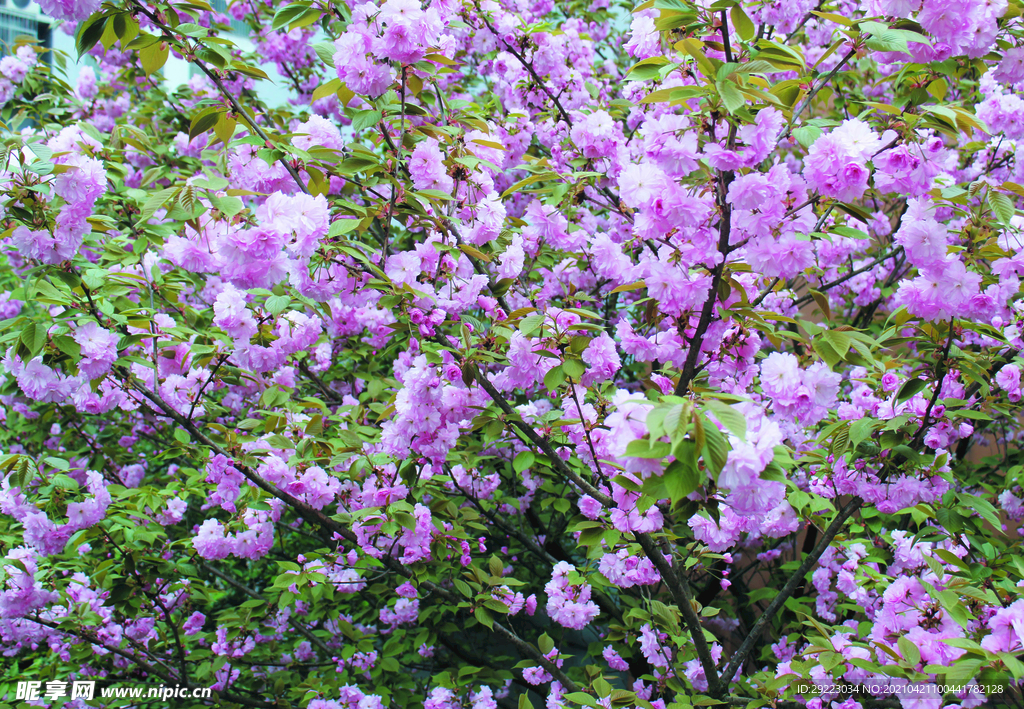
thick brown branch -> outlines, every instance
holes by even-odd
[[[650,535],[645,533],[633,533],[636,539],[662,576],[682,614],[711,687],[717,686],[717,676],[714,662],[699,619],[694,608],[688,586],[677,576],[676,572]],[[557,472],[607,508],[617,507],[614,499],[599,490],[595,486],[571,469],[556,453],[548,440],[536,432],[533,427],[526,423],[478,369],[474,373],[477,382],[510,419],[510,424],[514,426],[546,455]],[[454,353],[456,357],[462,360],[458,353]]]
[[[838,513],[810,554],[806,556],[802,562],[756,622],[746,638],[723,671],[721,677],[721,682],[717,689],[711,691],[713,696],[723,696],[727,691],[733,677],[754,648],[760,637],[774,617],[792,595],[803,580],[805,575],[817,562],[843,527],[847,519],[855,513],[865,502],[859,497],[854,497]]]
[[[728,253],[731,231],[731,206],[726,199],[729,185],[734,177],[732,172],[722,172],[718,183],[717,200],[720,211],[718,253],[723,260],[711,269],[712,280],[708,296],[703,306],[693,337],[689,341],[689,348],[685,362],[674,392],[677,397],[685,395],[697,371],[697,365],[704,337],[711,323],[718,298],[719,288],[726,265],[725,260]]]

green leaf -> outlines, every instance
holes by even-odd
[[[999,656],[1006,666],[1011,672],[1015,680],[1018,680],[1024,677],[1024,663],[1016,659],[1016,658],[1012,653],[1006,652],[1000,652]]]
[[[673,443],[683,439],[689,429],[690,422],[692,418],[692,404],[688,401],[683,403],[673,405],[666,413],[663,422],[664,433],[670,437]]]
[[[849,438],[850,446],[855,449],[862,442],[868,439],[872,435],[876,422],[868,418],[860,418],[851,423],[849,431]]]
[[[333,59],[336,50],[333,44],[329,42],[320,42],[312,45],[314,50],[317,54],[321,61],[332,68],[335,68],[335,63]]]
[[[649,438],[655,440],[664,436],[666,432],[664,424],[670,409],[660,405],[649,412],[645,421]]]
[[[821,336],[835,351],[841,357],[845,357],[854,339],[846,331],[832,330],[827,330],[822,332]],[[826,300],[825,307],[825,311],[826,315],[830,315]],[[815,298],[816,302],[819,299]]]
[[[540,328],[545,319],[545,315],[541,314],[534,314],[522,319],[519,324],[519,329],[522,334],[527,337]]]
[[[268,312],[269,312],[276,317],[287,308],[291,301],[290,295],[278,295],[267,298],[265,305]]]
[[[670,444],[659,441],[650,441],[647,439],[638,439],[630,442],[627,447],[625,455],[629,457],[635,457],[647,459],[655,459],[667,457],[671,452],[671,448]]]
[[[351,129],[355,132],[360,131],[368,127],[376,124],[382,120],[382,115],[380,111],[370,109],[356,112],[352,119]]]
[[[81,24],[76,35],[76,48],[79,59],[95,46],[100,40],[106,29],[107,17],[99,14],[93,16]]]
[[[849,427],[843,426],[835,431],[829,451],[831,455],[838,459],[844,455],[849,445]]]
[[[79,483],[69,476],[63,473],[59,473],[54,475],[50,478],[50,482],[57,488],[67,490],[75,490],[79,488]]]
[[[806,72],[806,62],[801,52],[794,47],[761,38],[757,43],[760,50],[755,57],[767,61],[780,70]]]
[[[272,29],[278,30],[288,25],[298,17],[303,14],[309,9],[309,5],[305,3],[293,3],[280,8],[276,12],[272,22]]]
[[[836,226],[831,229],[832,232],[848,237],[860,240],[867,240],[871,238],[866,232],[846,226]]]
[[[957,567],[969,573],[970,569],[968,564],[948,550],[937,548],[932,551],[932,555],[939,557],[943,562]]]
[[[154,216],[158,210],[164,207],[179,190],[179,188],[167,188],[153,194],[148,198],[139,217],[139,222],[144,223]]]
[[[359,228],[361,221],[360,219],[341,218],[331,223],[329,234],[331,236],[340,236],[352,232]]]
[[[995,507],[989,502],[983,498],[972,495],[961,493],[959,497],[960,502],[975,511],[991,525],[997,531],[1002,529],[1002,523]]]
[[[747,427],[745,417],[735,409],[721,401],[714,399],[708,399],[705,403],[705,407],[711,411],[715,416],[729,431],[742,440],[745,440]]]
[[[751,41],[755,36],[756,32],[756,28],[753,22],[745,12],[741,5],[737,4],[732,7],[730,11],[730,16],[737,33],[742,40],[747,41]]]
[[[950,418],[966,418],[974,420],[991,421],[992,417],[983,412],[966,409],[956,409],[952,410],[947,410],[946,415]]]
[[[693,441],[687,440],[681,443],[674,452],[676,459],[666,470],[663,477],[665,487],[673,505],[685,498],[701,485],[701,475],[697,465],[697,451]]]
[[[1003,194],[990,189],[987,196],[987,200],[997,219],[1002,225],[1008,225],[1016,212],[1014,205],[1010,198]]]
[[[483,601],[485,607],[492,611],[502,614],[507,614],[509,611],[509,607],[505,604],[493,598],[490,598]]]
[[[618,475],[612,481],[627,490],[638,493],[642,492],[643,488],[642,486],[630,478],[624,475]],[[637,441],[642,443],[645,441]]]
[[[900,637],[897,642],[897,645],[906,662],[915,667],[920,661],[920,652],[916,645],[906,637]]]
[[[493,625],[494,621],[490,611],[480,605],[474,609],[474,617],[483,625],[489,629],[493,629]]]
[[[822,135],[822,129],[815,126],[801,126],[792,131],[793,136],[803,147],[808,148]]]
[[[523,451],[517,454],[513,462],[513,468],[515,472],[520,473],[529,468],[535,463],[535,454],[530,451]]]
[[[215,194],[209,194],[208,197],[212,205],[228,217],[233,217],[239,213],[244,209],[244,204],[239,198],[231,196],[219,196]],[[219,114],[219,118],[225,114]]]
[[[140,49],[138,53],[141,66],[146,75],[150,75],[154,74],[164,66],[169,57],[170,49],[166,43],[161,41],[157,41]]]
[[[531,176],[517,182],[507,189],[501,195],[502,199],[514,193],[519,191],[524,187],[534,183],[548,179],[557,179],[558,176],[554,173],[546,171]]]
[[[45,344],[47,336],[47,328],[42,324],[31,323],[23,329],[20,335],[20,340],[29,351],[30,355],[29,359],[34,358],[42,349]]]
[[[669,63],[668,59],[664,57],[659,56],[642,60],[634,65],[627,74],[625,81],[645,81],[659,78],[661,68]]]
[[[710,470],[713,479],[717,482],[718,476],[723,468],[728,456],[729,446],[726,440],[717,427],[701,415],[705,436],[705,443],[703,451],[703,457],[707,466]]]
[[[580,360],[567,357],[562,364],[562,368],[566,376],[570,377],[574,382],[579,382],[586,369],[586,365]]]
[[[311,25],[319,20],[324,15],[319,9],[313,8],[309,8],[295,19],[289,24],[289,30],[294,30]]]
[[[223,109],[219,107],[210,107],[199,112],[193,119],[190,126],[189,135],[190,140],[213,128],[216,124]]]
[[[546,374],[543,381],[545,388],[549,391],[557,391],[565,380],[565,373],[562,365],[557,365]]]
[[[313,93],[311,97],[311,102],[315,102],[328,96],[334,95],[342,86],[342,83],[340,79],[336,77],[318,87]]]
[[[584,706],[600,709],[600,706],[591,695],[583,692],[571,692],[563,695],[563,699]]]
[[[900,389],[897,395],[897,401],[901,402],[911,398],[922,390],[927,386],[927,382],[922,379],[915,378],[907,381]]]
[[[963,522],[963,517],[954,510],[947,508],[940,508],[936,510],[936,518],[940,525],[946,530],[951,533],[956,534],[962,531],[964,527]]]
[[[731,114],[736,112],[746,105],[746,100],[735,83],[729,80],[723,80],[716,82],[719,94],[727,111]]]
[[[416,529],[416,519],[410,514],[403,512],[394,512],[393,517],[401,526],[412,531]]]
[[[51,457],[45,457],[43,462],[52,467],[61,471],[66,471],[70,469],[70,465],[69,462],[61,458]]]
[[[812,346],[814,350],[831,369],[842,361],[842,357],[823,337],[815,337],[812,341]]]

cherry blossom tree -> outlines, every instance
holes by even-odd
[[[1019,0],[594,0],[230,1],[225,15],[203,0],[39,0],[78,46],[74,57],[19,39],[0,63],[4,172],[0,182],[0,602],[0,695],[26,679],[212,687],[214,696],[180,706],[445,709],[732,706],[825,709],[1023,706],[1024,586],[1021,395],[1024,156],[1024,21]],[[162,76],[170,56],[189,63],[193,78],[176,88]],[[285,106],[265,100],[270,66],[291,95]]]

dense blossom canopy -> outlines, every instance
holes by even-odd
[[[224,15],[202,0],[39,0],[77,44],[78,58],[20,39],[0,62],[3,145],[0,206],[0,646],[0,696],[25,680],[147,682],[215,691],[193,705],[322,709],[675,708],[715,705],[823,709],[1019,706],[1024,675],[1024,579],[1021,427],[1024,230],[1024,22],[1020,0],[572,0],[231,0]],[[163,75],[171,57],[191,67],[188,83],[172,87]],[[264,90],[270,68],[290,99],[270,105]]]

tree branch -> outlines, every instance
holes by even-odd
[[[865,503],[860,497],[854,497],[841,509],[814,548],[806,557],[756,622],[748,635],[723,671],[720,684],[716,690],[711,690],[712,696],[721,696],[725,694],[735,675],[753,649],[765,629],[803,580],[805,575],[817,562],[843,527],[847,519],[851,516]]]
[[[733,179],[733,172],[722,172],[718,181],[717,200],[721,213],[719,224],[718,252],[723,260],[712,268],[712,281],[709,295],[703,306],[696,330],[690,341],[686,359],[674,392],[675,396],[685,396],[696,373],[696,367],[704,337],[711,322],[718,299],[718,291],[725,268],[725,260],[728,253],[731,230],[731,206],[726,200],[728,188]]]
[[[239,463],[235,465],[245,477],[261,489],[283,501],[295,510],[303,519],[329,533],[320,535],[331,548],[336,548],[338,538],[344,539],[355,545],[360,544],[356,534],[318,510],[264,480],[247,466]],[[540,665],[569,691],[578,691],[578,686],[563,673],[557,666],[531,645],[497,622],[493,622],[492,631],[512,643],[524,653]],[[185,419],[165,403],[156,393],[140,388],[141,393],[191,434],[197,440],[216,452],[234,458],[230,454],[198,430],[192,422]],[[463,600],[451,592],[430,581],[419,581],[418,584],[455,606]],[[413,578],[413,572],[389,554],[385,554],[381,560],[389,569],[407,578]]]
[[[634,532],[634,536],[660,573],[683,617],[711,687],[717,686],[717,675],[714,662],[699,619],[694,609],[689,588],[677,576],[674,569],[649,534]],[[567,466],[554,450],[547,439],[539,435],[529,424],[525,423],[504,398],[479,370],[475,369],[475,379],[494,401],[510,418],[510,424],[515,426],[549,458],[556,471],[607,508],[617,507],[616,502]],[[456,352],[452,352],[461,363],[465,360]]]
[[[860,274],[870,270],[894,255],[903,248],[899,247],[879,257],[865,266],[850,272],[845,275],[817,288],[818,292],[824,292]],[[792,304],[797,307],[812,300],[813,295],[806,295],[795,300]]]
[[[790,124],[787,128],[779,137],[778,142],[780,142],[788,137],[791,133],[796,121],[805,108],[810,104],[814,97],[840,70],[856,53],[856,49],[851,49],[843,58],[829,73],[819,80],[815,82],[808,94],[797,108],[793,110],[792,116]],[[866,33],[861,36],[861,40],[866,40],[870,35]]]
[[[260,594],[254,590],[249,588],[229,575],[202,561],[200,566],[215,576],[253,598],[258,599],[266,603],[266,599]],[[321,639],[315,636],[309,628],[292,616],[289,616],[288,621],[293,628],[321,650],[326,658],[330,658],[338,653],[332,651]]]
[[[269,137],[255,121],[255,113],[252,119],[234,96],[224,85],[219,76],[208,68],[203,61],[193,55],[193,62],[217,87],[220,92],[246,124],[271,148],[272,142]],[[164,40],[170,43],[176,43],[173,29],[167,26],[159,20],[158,16],[141,3],[133,2],[134,7],[164,33]],[[301,191],[308,195],[309,191],[296,170],[284,157],[279,160]]]

